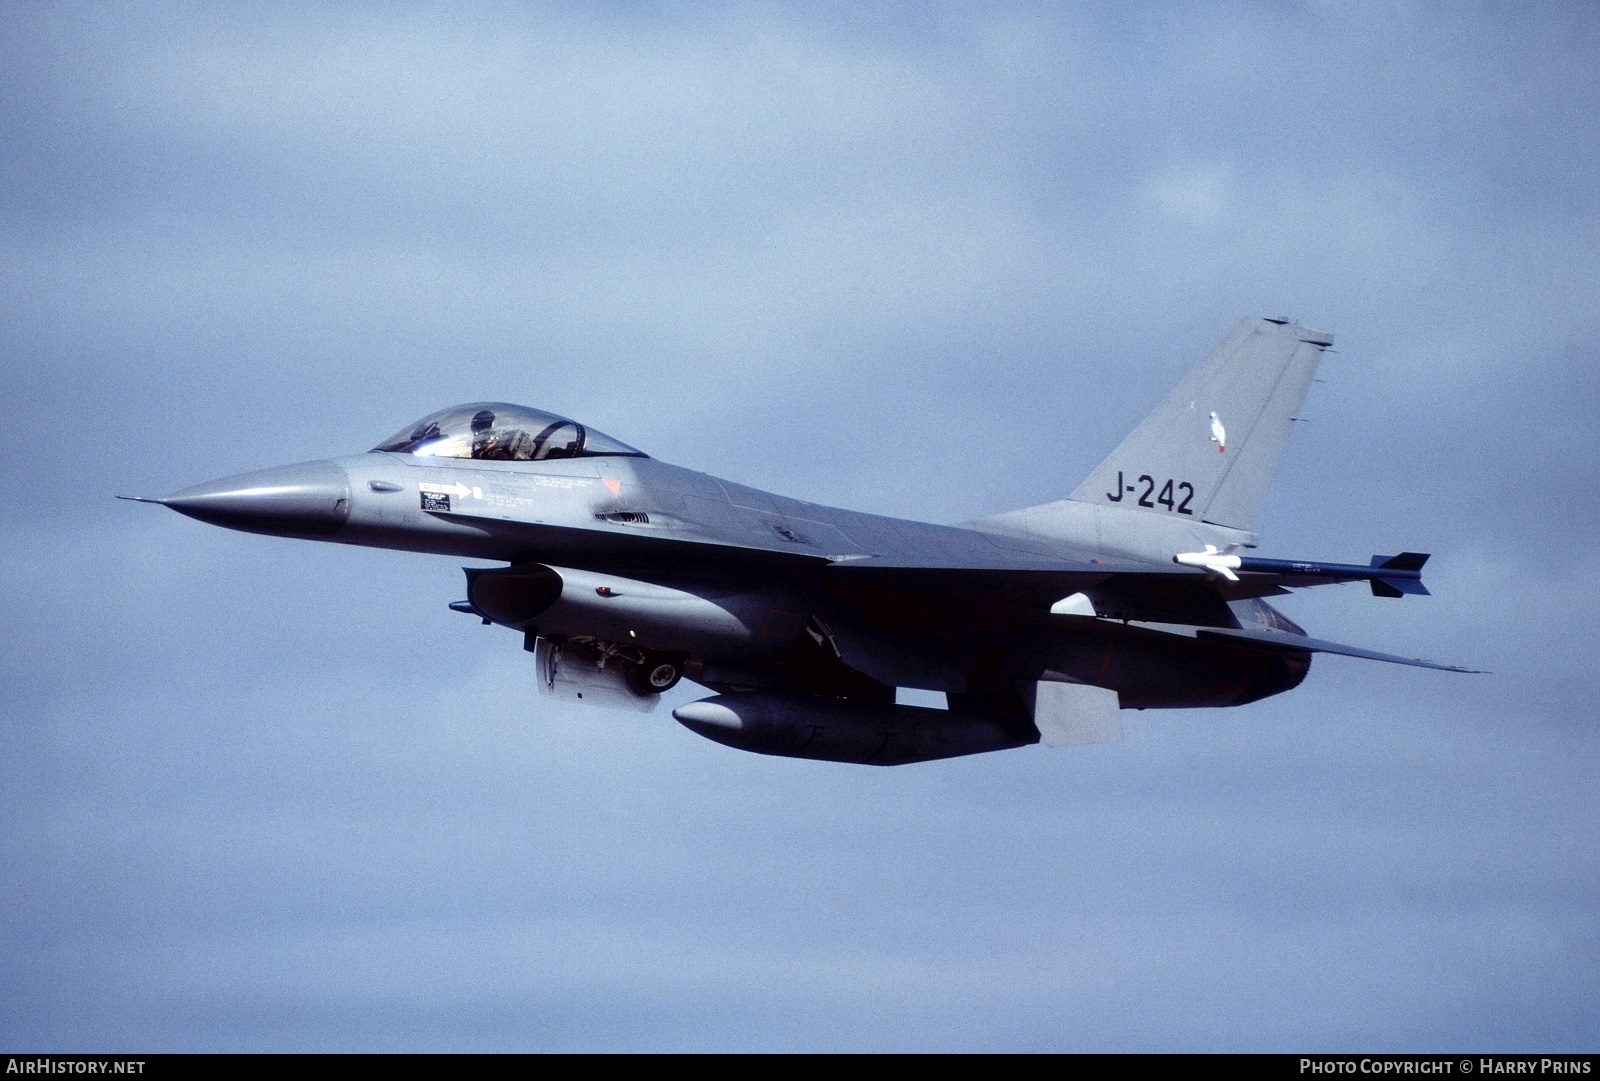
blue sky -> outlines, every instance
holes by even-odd
[[[1578,5],[600,5],[36,5],[0,12],[0,345],[7,374],[0,767],[0,1047],[18,1050],[1590,1050],[1600,1044],[1600,808],[1593,622],[1600,281],[1600,17]],[[1377,600],[1358,587],[1310,591],[1283,606],[1316,635],[1493,671],[1475,678],[1322,657],[1297,692],[1237,710],[1129,713],[1124,743],[1059,753],[1034,748],[886,771],[738,754],[655,716],[580,710],[539,698],[518,640],[447,611],[463,590],[456,561],[241,535],[111,499],[368,447],[414,417],[462,400],[512,400],[574,416],[668,461],[820,502],[945,522],[1062,497],[1239,317],[1288,314],[1337,334],[1259,524],[1265,556],[1361,561],[1374,552],[1429,550],[1431,599]]]

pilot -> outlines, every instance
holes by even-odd
[[[512,445],[515,441],[516,431],[496,431],[494,426],[496,417],[493,411],[483,408],[472,417],[470,425],[472,434],[472,459],[509,460],[512,456]]]

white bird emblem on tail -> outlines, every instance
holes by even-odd
[[[1211,432],[1210,441],[1218,443],[1219,454],[1225,451],[1226,431],[1216,412],[1210,412],[1210,428]]]

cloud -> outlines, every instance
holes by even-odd
[[[179,5],[8,10],[0,40],[0,230],[6,445],[0,757],[0,1036],[39,1049],[996,1049],[1591,1048],[1596,884],[1587,532],[1596,354],[1596,20],[1585,12],[1228,5],[1188,11],[1018,4],[918,8],[420,6],[399,10],[309,4],[245,14]],[[114,500],[289,460],[358,452],[410,419],[457,400],[518,400],[573,415],[667,460],[823,502],[949,522],[1061,497],[1240,315],[1289,314],[1338,333],[1261,524],[1271,555],[1350,560],[1412,546],[1432,551],[1432,599],[1375,600],[1358,588],[1313,590],[1284,604],[1317,634],[1496,671],[1470,679],[1322,657],[1299,692],[1237,711],[1130,714],[1126,743],[1059,755],[1034,749],[885,772],[744,755],[699,740],[667,719],[574,710],[538,697],[519,641],[447,611],[463,588],[454,562],[232,534]]]

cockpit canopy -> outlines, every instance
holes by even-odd
[[[534,461],[597,456],[624,456],[647,457],[640,451],[574,421],[544,411],[507,403],[481,402],[452,407],[424,417],[378,445],[374,450],[446,458],[513,461]]]

